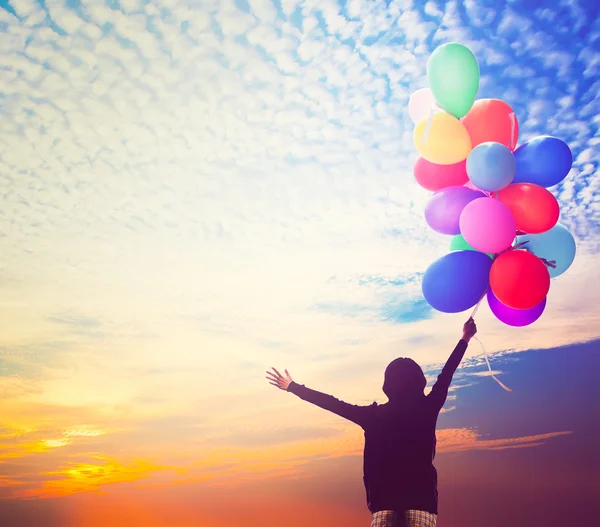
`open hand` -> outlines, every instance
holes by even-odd
[[[290,384],[293,380],[288,371],[284,370],[286,375],[285,377],[280,374],[273,366],[272,368],[276,374],[274,374],[269,371],[266,372],[268,376],[266,378],[270,381],[269,383],[283,390],[287,391]]]
[[[477,328],[474,320],[472,317],[464,324],[463,331],[463,339],[467,342],[469,342],[472,337],[477,333]]]

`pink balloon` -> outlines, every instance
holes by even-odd
[[[434,192],[450,186],[462,186],[465,182],[469,181],[466,171],[466,159],[459,163],[448,165],[440,165],[432,163],[419,156],[414,165],[414,175],[417,182],[421,187]]]
[[[509,208],[497,199],[487,197],[474,200],[466,205],[461,214],[459,222],[461,233],[466,241],[474,248],[485,253],[499,253],[510,247],[515,238],[516,232],[516,222]]]

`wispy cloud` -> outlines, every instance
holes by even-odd
[[[594,338],[600,323],[595,295],[600,209],[598,205],[598,25],[592,3],[569,2],[528,12],[513,4],[504,8],[484,2],[388,2],[208,1],[196,6],[184,1],[48,2],[21,0],[2,4],[0,58],[0,196],[1,314],[5,327],[0,345],[0,396],[9,419],[0,422],[10,435],[22,429],[20,439],[3,435],[0,444],[8,460],[25,453],[54,460],[38,481],[50,494],[132,480],[177,465],[173,460],[152,461],[155,450],[177,442],[161,426],[173,425],[194,444],[218,447],[218,429],[228,428],[228,441],[259,446],[262,423],[274,417],[283,419],[271,441],[304,434],[306,449],[295,443],[251,462],[256,450],[233,450],[249,473],[279,473],[274,463],[327,450],[341,441],[324,421],[308,427],[282,403],[274,402],[262,375],[265,365],[286,363],[297,377],[365,401],[380,393],[383,367],[400,353],[412,356],[426,369],[443,364],[457,339],[466,314],[442,316],[432,311],[421,298],[420,281],[427,266],[448,250],[448,239],[430,231],[422,214],[429,195],[413,181],[412,128],[405,110],[411,92],[425,85],[425,61],[436,45],[453,39],[469,45],[479,59],[482,75],[480,96],[502,98],[514,107],[520,122],[521,142],[541,133],[559,136],[571,146],[575,161],[570,175],[553,190],[561,205],[562,220],[578,238],[578,257],[567,275],[553,282],[546,314],[532,328],[513,330],[497,323],[483,305],[477,318],[486,346],[498,355]],[[128,461],[113,455],[119,433],[149,448]],[[84,461],[69,457],[82,444],[105,457]],[[484,366],[480,352],[471,347],[465,365]],[[95,436],[76,435],[77,430],[111,431]],[[208,428],[182,424],[199,416]],[[2,488],[19,480],[12,474],[0,480]],[[472,436],[462,444],[484,444]],[[290,462],[283,472],[298,469]]]
[[[527,448],[540,445],[552,438],[572,433],[568,431],[555,432],[531,436],[488,440],[482,439],[475,431],[467,429],[447,429],[440,431],[438,440],[439,452],[453,452],[471,450],[499,450],[511,448]]]

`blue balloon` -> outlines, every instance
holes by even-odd
[[[560,183],[567,175],[572,166],[572,154],[568,145],[560,139],[550,136],[539,136],[525,143],[517,148],[514,153],[516,161],[516,173],[513,183],[525,182],[532,183],[548,188]]]
[[[530,234],[517,237],[517,243],[528,241],[523,247],[540,258],[555,262],[555,268],[547,267],[552,279],[564,273],[571,265],[574,260],[576,251],[576,244],[572,235],[568,229],[560,224],[556,224],[552,229],[540,234]]]
[[[489,285],[489,274],[493,261],[484,253],[468,250],[451,252],[433,262],[425,272],[422,282],[422,291],[426,301],[436,310],[447,313],[458,313],[474,307],[481,299]]]
[[[510,184],[513,180],[515,176],[516,166],[516,160],[511,150],[501,143],[493,142],[484,142],[475,147],[468,155],[466,165],[466,170],[470,180],[476,187],[482,190],[490,192],[495,192],[501,190]]]

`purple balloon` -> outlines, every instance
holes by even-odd
[[[493,314],[503,323],[515,327],[521,327],[529,325],[539,319],[544,311],[546,304],[546,299],[533,308],[520,310],[511,308],[501,303],[493,293],[490,287],[488,290],[487,297],[488,303]]]
[[[488,197],[483,192],[462,186],[451,186],[442,189],[433,194],[430,199],[425,208],[425,218],[429,226],[438,233],[449,235],[455,235],[460,234],[460,226],[459,222],[461,214],[466,205],[472,201],[479,198]]]

